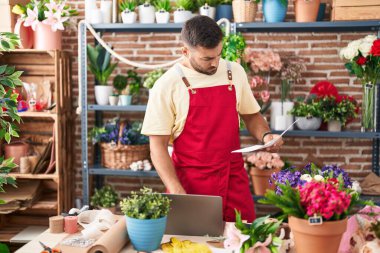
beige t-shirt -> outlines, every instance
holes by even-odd
[[[148,104],[142,129],[142,134],[147,135],[171,135],[173,140],[178,137],[184,128],[189,108],[189,91],[181,79],[181,77],[174,65],[156,82],[149,96]],[[260,107],[254,97],[248,82],[247,76],[245,71],[240,64],[232,62],[231,64],[233,80],[236,92],[237,102],[237,111],[241,114],[253,114],[260,111]],[[217,72],[213,75],[205,75],[179,64],[191,85],[192,88],[199,88],[210,87],[229,84],[227,73],[227,62],[221,58]]]

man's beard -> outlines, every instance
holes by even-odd
[[[207,75],[214,75],[217,71],[217,67],[215,68],[205,70],[200,67],[199,66],[199,65],[190,59],[189,61],[194,70],[195,70],[200,73]]]

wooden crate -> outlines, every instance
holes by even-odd
[[[333,21],[338,21],[359,20],[380,20],[380,0],[333,0],[333,5],[331,19]]]

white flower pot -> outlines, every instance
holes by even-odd
[[[120,95],[119,97],[121,106],[126,106],[131,105],[132,100],[132,96],[130,95]]]
[[[216,9],[215,7],[208,6],[205,5],[201,7],[200,6],[199,11],[200,15],[208,16],[209,17],[213,19],[215,19]]]
[[[140,23],[148,24],[155,23],[155,9],[152,5],[148,4],[145,4],[138,6],[139,13],[139,17]]]
[[[112,95],[110,96],[109,97],[109,102],[111,106],[114,106],[118,104],[119,98],[120,97]]]
[[[294,121],[294,116],[289,113],[293,108],[295,103],[291,102],[284,102],[282,105],[281,101],[273,101],[271,104],[271,116],[270,125],[273,130],[284,130],[288,128]],[[293,126],[289,130],[294,130]]]
[[[305,117],[296,117],[296,120],[300,120],[296,123],[298,128],[301,130],[318,130],[320,127],[323,119],[314,117],[309,118]]]
[[[113,87],[112,86],[100,85],[96,85],[95,88],[95,95],[96,103],[99,105],[108,105],[109,101],[109,96],[111,96],[113,91]]]
[[[192,18],[193,16],[192,12],[191,11],[179,10],[181,9],[174,11],[174,23],[183,23]]]
[[[123,23],[127,24],[131,24],[136,23],[137,15],[135,12],[132,12],[128,10],[129,11],[123,11],[121,14],[122,19]]]
[[[159,11],[155,13],[156,18],[156,22],[159,23],[169,23],[170,17],[170,13],[165,11]]]
[[[334,120],[330,120],[328,123],[328,131],[333,132],[340,132],[342,128],[342,125],[340,121]]]

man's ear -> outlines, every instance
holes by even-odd
[[[186,58],[189,54],[189,49],[185,46],[184,45],[181,49],[182,55],[184,55]]]

